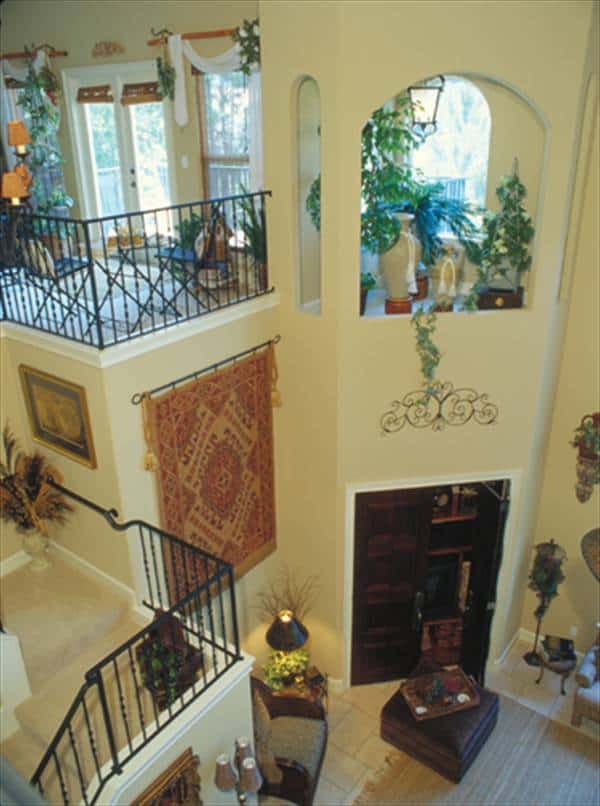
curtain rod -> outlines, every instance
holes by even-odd
[[[172,381],[148,391],[134,394],[131,399],[131,404],[136,405],[141,404],[144,398],[149,398],[153,395],[165,390],[174,388],[184,382],[195,379],[201,375],[216,369],[226,364],[233,362],[242,357],[256,352],[262,348],[272,345],[277,344],[281,341],[281,337],[278,333],[274,338],[266,341],[248,349],[210,365],[204,368]]]
[[[195,40],[230,37],[237,29],[235,28],[228,28],[202,32],[188,33],[182,34],[182,40]],[[172,32],[168,32],[164,28],[160,35],[146,42],[148,46],[155,46],[163,43],[165,39],[165,34],[169,34]],[[153,35],[156,32],[152,31]]]
[[[0,60],[17,59],[23,59],[28,58],[31,54],[31,52],[27,53],[25,51],[21,52],[9,52],[0,54]],[[47,55],[52,58],[60,57],[64,57],[68,56],[68,52],[55,50],[52,48],[47,50]],[[43,48],[36,48],[39,49],[45,49]]]

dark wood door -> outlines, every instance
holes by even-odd
[[[504,530],[508,510],[510,481],[478,485],[478,516],[474,526],[472,564],[468,605],[463,631],[461,664],[466,673],[473,675],[483,686],[485,667],[489,651],[491,625],[495,610],[497,581],[502,555]]]
[[[409,490],[365,493],[356,496],[353,616],[353,631],[351,677],[351,685],[382,681],[407,675],[418,662],[420,640],[419,604],[422,599],[423,583],[426,569],[431,513],[431,494],[429,490]]]

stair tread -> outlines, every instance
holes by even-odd
[[[24,729],[46,742],[51,740],[84,680],[85,672],[139,630],[142,625],[140,617],[133,618],[130,612],[119,619],[110,631],[104,634],[59,673],[55,675],[35,694],[15,708],[15,714]]]

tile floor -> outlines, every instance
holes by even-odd
[[[329,742],[314,806],[345,806],[352,803],[373,771],[380,767],[391,747],[379,738],[379,716],[382,706],[398,687],[397,681],[353,688],[339,696],[331,695],[329,706]],[[526,706],[550,718],[569,725],[575,686],[574,678],[570,678],[566,684],[567,696],[560,695],[560,678],[547,670],[539,686],[534,683],[539,670],[527,666],[521,658],[530,647],[525,642],[516,642],[502,664],[489,664],[485,684],[493,690],[511,697]],[[600,741],[600,725],[584,719],[581,729],[572,728]],[[261,799],[261,804],[282,804],[281,799]]]

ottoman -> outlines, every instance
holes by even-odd
[[[477,688],[481,703],[475,707],[432,719],[418,722],[414,719],[400,691],[396,692],[383,708],[381,714],[381,738],[425,764],[451,780],[460,781],[478,754],[497,722],[499,707],[498,695],[485,689]]]

